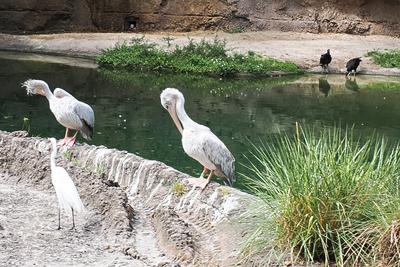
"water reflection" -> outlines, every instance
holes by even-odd
[[[400,79],[394,78],[382,81],[382,78],[359,76],[356,81],[362,94],[354,94],[346,88],[342,75],[290,77],[274,79],[244,80],[221,79],[184,75],[133,73],[102,69],[72,67],[65,65],[0,59],[0,82],[2,86],[0,97],[0,129],[9,131],[21,129],[24,117],[29,118],[31,135],[63,137],[65,131],[56,121],[49,109],[47,101],[44,97],[28,97],[20,84],[30,78],[46,80],[51,88],[60,87],[92,106],[96,115],[95,135],[92,144],[103,145],[129,151],[150,159],[160,160],[182,171],[198,176],[201,170],[199,164],[185,155],[181,146],[180,137],[167,112],[161,107],[159,95],[164,88],[171,87],[179,88],[185,95],[187,113],[196,121],[209,127],[229,148],[236,158],[238,173],[248,173],[247,169],[241,165],[247,163],[245,156],[249,156],[249,140],[256,143],[268,136],[275,135],[285,132],[294,133],[294,121],[309,125],[328,126],[340,123],[344,125],[355,125],[356,129],[367,136],[375,130],[394,139],[400,136]],[[321,98],[321,91],[326,97]],[[237,185],[240,187],[240,178]]]
[[[353,81],[351,77],[346,76],[345,84],[345,88],[352,91],[357,92],[359,92],[359,87],[356,81],[356,77],[354,75],[353,79]]]
[[[319,91],[325,95],[325,97],[327,97],[331,88],[331,87],[327,80],[325,79],[327,78],[320,78],[319,81]]]

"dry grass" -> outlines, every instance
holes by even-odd
[[[378,242],[378,249],[377,254],[381,261],[384,266],[400,266],[400,220],[395,220],[382,234]]]

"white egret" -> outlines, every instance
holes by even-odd
[[[84,207],[77,190],[71,178],[65,169],[61,167],[56,166],[55,160],[57,153],[57,146],[55,138],[50,138],[52,146],[52,150],[50,158],[51,174],[52,183],[55,189],[58,201],[58,230],[61,229],[60,222],[60,215],[61,209],[64,209],[67,213],[71,211],[72,215],[72,226],[71,230],[75,228],[74,211],[78,213],[84,211]]]

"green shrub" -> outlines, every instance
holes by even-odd
[[[113,48],[105,50],[97,59],[100,65],[143,70],[183,73],[204,74],[224,76],[234,75],[240,73],[248,73],[261,75],[265,75],[275,71],[295,73],[300,73],[301,69],[293,63],[265,58],[250,52],[246,55],[240,54],[230,53],[226,47],[226,43],[215,38],[213,42],[208,42],[204,40],[196,43],[192,39],[186,46],[176,46],[174,50],[170,52],[159,49],[155,44],[146,42],[143,38],[136,38],[130,43],[119,44]]]
[[[180,183],[177,182],[172,185],[172,189],[171,189],[173,194],[178,197],[179,197],[183,196],[187,191],[187,189],[185,185],[186,184]]]
[[[285,135],[265,143],[258,147],[254,146],[254,156],[249,166],[255,177],[245,177],[249,189],[261,198],[264,204],[259,208],[265,211],[258,214],[258,222],[253,235],[249,238],[243,253],[248,256],[257,253],[267,253],[265,260],[274,261],[288,254],[294,261],[323,262],[328,265],[334,262],[340,266],[390,264],[399,259],[399,249],[388,241],[388,229],[399,229],[400,203],[399,181],[400,167],[400,145],[389,147],[383,137],[372,137],[364,143],[354,137],[352,129],[328,128],[321,130],[311,129],[303,130],[295,137]],[[394,240],[400,239],[400,230],[394,233]],[[278,252],[278,256],[272,253],[273,250]],[[272,255],[277,258],[271,260]]]
[[[372,57],[373,61],[377,64],[383,67],[390,68],[400,68],[400,49],[395,49],[393,50],[389,50],[379,51],[377,50],[368,52],[368,56]]]

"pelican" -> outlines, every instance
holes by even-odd
[[[185,100],[183,95],[179,90],[172,88],[166,88],[160,95],[162,105],[169,113],[172,119],[182,136],[182,145],[185,153],[197,161],[203,166],[203,170],[199,178],[191,179],[190,177],[189,182],[194,185],[204,189],[210,181],[214,173],[218,176],[222,178],[227,185],[232,186],[235,179],[234,173],[235,169],[234,163],[235,161],[234,157],[222,141],[207,127],[197,123],[190,118],[185,111],[184,106]],[[206,180],[204,176],[209,170],[210,172]]]
[[[66,128],[65,138],[62,141],[62,145],[66,144],[72,146],[75,142],[78,131],[81,133],[84,138],[89,140],[93,137],[94,119],[94,112],[90,106],[80,101],[64,90],[60,88],[56,88],[52,94],[47,83],[41,80],[36,80],[30,79],[21,84],[26,88],[28,95],[37,94],[44,96],[48,99],[50,108],[58,122]],[[68,136],[70,129],[76,130],[75,134],[71,137]]]
[[[84,211],[84,207],[76,188],[71,178],[64,168],[56,166],[55,160],[57,152],[57,147],[55,138],[49,138],[52,145],[52,150],[50,158],[51,174],[52,183],[55,189],[58,201],[58,226],[57,230],[61,230],[60,221],[60,212],[62,207],[66,212],[72,211],[72,220],[73,224],[71,229],[75,229],[74,215],[74,211],[79,212],[77,213]]]

